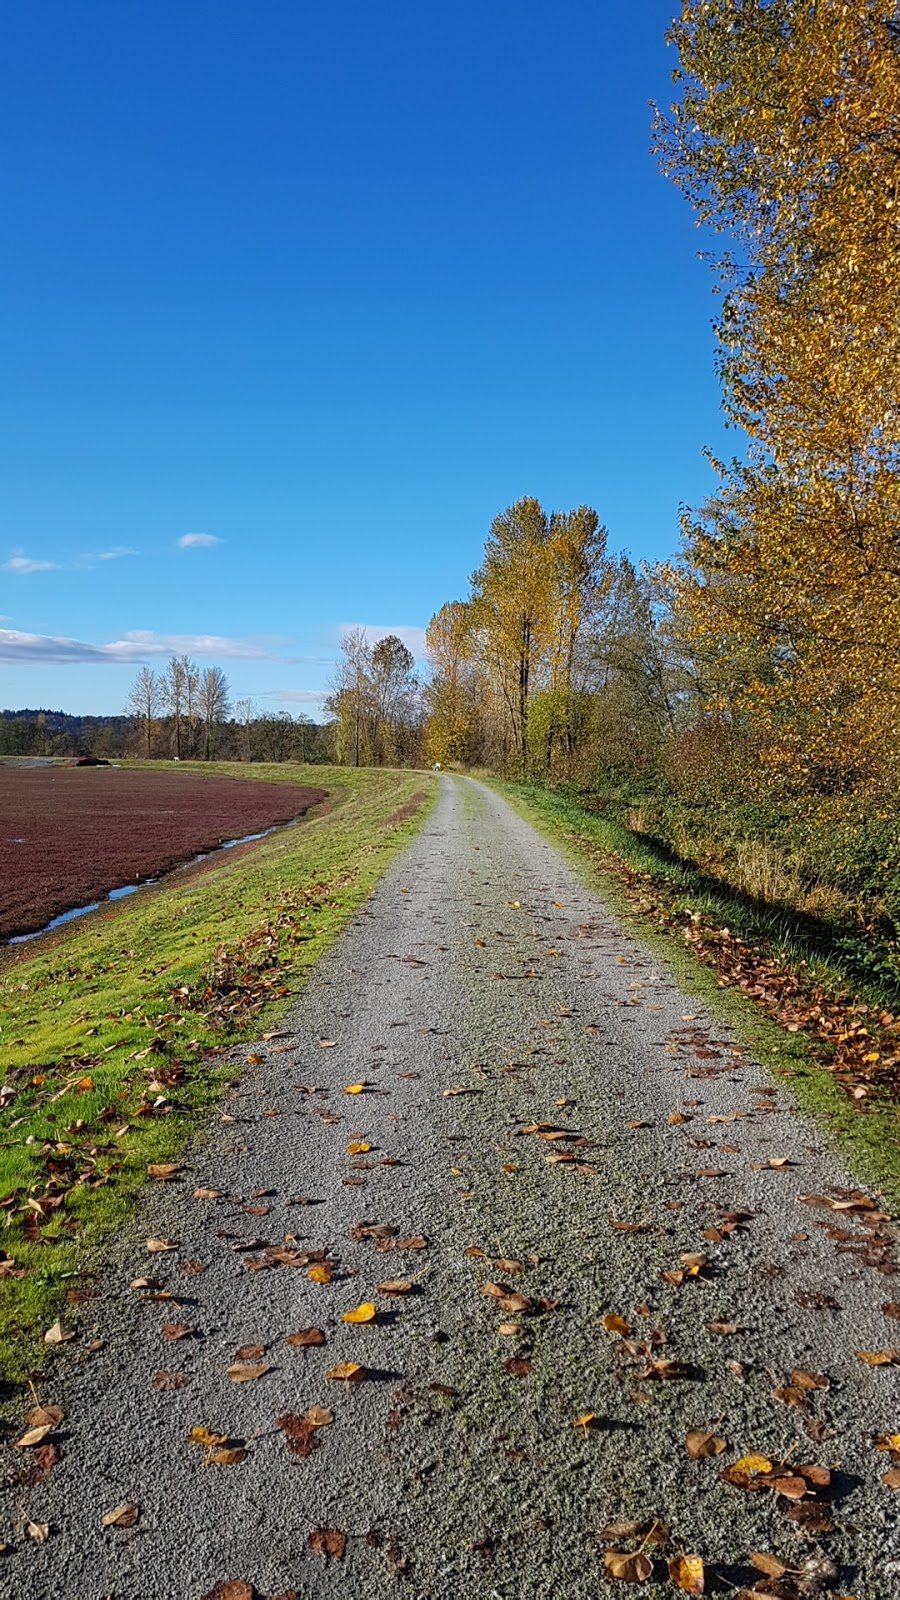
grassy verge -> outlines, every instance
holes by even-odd
[[[589,813],[567,796],[534,786],[494,780],[494,786],[564,854],[581,878],[604,897],[674,971],[684,987],[698,997],[773,1073],[788,1078],[797,1104],[819,1120],[859,1182],[880,1191],[894,1209],[900,1208],[900,1117],[895,1099],[878,1077],[879,1062],[835,1075],[835,1056],[850,1047],[861,1062],[878,1055],[890,1066],[890,1041],[883,1051],[866,1047],[896,1038],[896,1020],[875,985],[861,989],[841,964],[839,955],[813,957],[801,934],[796,939],[778,908],[749,903],[643,836],[631,833],[620,818]],[[753,983],[733,983],[727,963],[724,976],[718,960],[722,934],[742,951],[742,970],[753,971],[747,953],[756,954],[762,975],[776,973],[787,987],[796,974],[796,993],[820,1002],[808,1010],[847,1019],[838,1044],[827,1040],[797,1021],[805,1012],[800,1001],[784,1010],[784,1026],[768,1014],[763,996],[750,997]],[[713,930],[706,940],[694,930]]]
[[[106,1234],[121,1223],[149,1165],[173,1159],[230,1074],[216,1057],[243,1035],[257,1035],[290,1005],[307,970],[330,944],[420,822],[436,790],[435,780],[420,773],[259,765],[241,776],[325,787],[330,796],[320,813],[238,855],[120,903],[114,910],[72,925],[48,947],[26,946],[0,970],[0,1045],[4,1073],[0,1102],[0,1204],[7,1224],[0,1256],[0,1375],[19,1379],[35,1366],[43,1350],[42,1335],[57,1316],[75,1318],[93,1253]]]

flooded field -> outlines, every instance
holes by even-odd
[[[253,837],[303,814],[325,796],[321,789],[175,772],[128,771],[117,768],[16,767],[0,765],[0,941],[33,933],[79,909],[90,908],[111,895],[117,899],[133,887],[214,848]]]

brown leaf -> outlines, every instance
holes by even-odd
[[[123,1503],[101,1515],[100,1522],[102,1527],[130,1528],[137,1522],[139,1514],[138,1505],[131,1503]]]
[[[65,1414],[63,1407],[55,1405],[44,1406],[36,1405],[28,1410],[25,1414],[24,1421],[31,1427],[56,1426],[64,1420]]]
[[[791,1373],[790,1381],[792,1385],[803,1390],[828,1390],[830,1386],[830,1379],[825,1375],[815,1374],[804,1369],[794,1368]]]
[[[228,1375],[233,1382],[240,1383],[255,1381],[266,1373],[271,1370],[271,1363],[234,1362],[226,1369]]]
[[[739,1331],[737,1323],[731,1322],[722,1322],[714,1321],[706,1324],[707,1331],[713,1335],[728,1336],[734,1335]]]
[[[324,1345],[326,1341],[324,1332],[317,1328],[311,1327],[287,1335],[284,1343],[293,1348],[304,1348]]]
[[[767,1576],[778,1579],[788,1570],[785,1564],[772,1554],[761,1552],[754,1552],[749,1557],[750,1563],[754,1568]]]
[[[857,1358],[868,1365],[877,1367],[895,1365],[900,1365],[900,1349],[893,1348],[875,1352],[855,1351]]]
[[[238,1580],[224,1580],[216,1584],[212,1589],[202,1596],[200,1600],[254,1600],[252,1585]]]
[[[196,1328],[189,1325],[173,1323],[164,1323],[160,1330],[163,1338],[170,1341],[178,1341],[190,1337],[196,1332]]]
[[[174,1178],[181,1169],[182,1163],[149,1163],[146,1168],[149,1176],[160,1182],[167,1182]]]
[[[240,1463],[246,1458],[247,1452],[246,1448],[242,1446],[224,1446],[214,1448],[210,1451],[207,1459],[210,1464],[227,1466]]]
[[[642,1552],[631,1553],[612,1550],[603,1552],[603,1560],[608,1576],[612,1579],[629,1583],[642,1583],[651,1577],[653,1569],[652,1561]]]
[[[694,1460],[704,1459],[717,1456],[723,1453],[727,1446],[725,1440],[716,1436],[713,1430],[691,1430],[686,1434],[685,1444],[686,1450],[690,1458]]]
[[[239,1347],[236,1353],[236,1359],[244,1361],[252,1361],[261,1359],[265,1352],[265,1346],[256,1344],[247,1344]]]
[[[528,1375],[531,1370],[531,1361],[523,1357],[511,1357],[504,1361],[504,1370],[510,1375],[516,1377],[523,1377]]]
[[[48,1423],[30,1428],[14,1442],[17,1448],[29,1448],[39,1446],[52,1430],[53,1424]]]
[[[313,1428],[320,1428],[331,1424],[334,1420],[334,1415],[329,1409],[318,1406],[312,1406],[303,1413],[303,1419]]]
[[[162,1392],[168,1392],[173,1391],[185,1385],[190,1381],[187,1374],[175,1371],[160,1370],[155,1373],[150,1380],[153,1387]]]
[[[881,1476],[881,1482],[891,1489],[900,1489],[900,1466],[889,1469]]]
[[[174,1250],[178,1248],[176,1244],[171,1240],[167,1238],[151,1238],[146,1241],[146,1248],[149,1253],[161,1253]]]
[[[75,1335],[73,1331],[66,1330],[58,1319],[44,1334],[44,1342],[50,1345],[58,1345],[74,1339]]]
[[[393,1279],[389,1279],[381,1282],[376,1285],[377,1292],[392,1295],[404,1295],[410,1292],[414,1286],[409,1280]]]
[[[38,1543],[42,1543],[46,1541],[50,1531],[49,1524],[41,1524],[35,1523],[29,1519],[25,1520],[25,1533],[29,1538]]]
[[[808,1491],[808,1485],[804,1477],[797,1475],[789,1475],[774,1479],[774,1487],[777,1493],[790,1500],[801,1500]]]
[[[344,1554],[346,1543],[346,1537],[342,1532],[332,1529],[315,1529],[308,1534],[307,1543],[308,1548],[315,1553],[321,1555],[326,1559],[341,1559]]]
[[[881,1308],[882,1312],[885,1316],[893,1319],[900,1320],[900,1302],[889,1302],[883,1304]]]

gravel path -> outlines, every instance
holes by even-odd
[[[900,1325],[880,1309],[900,1297],[885,1225],[853,1199],[853,1183],[812,1126],[721,1031],[503,800],[471,781],[444,778],[439,806],[336,947],[319,965],[280,1035],[240,1051],[231,1098],[172,1183],[152,1185],[113,1251],[95,1299],[78,1307],[78,1340],[61,1348],[39,1398],[64,1407],[59,1460],[42,1481],[28,1483],[28,1450],[6,1450],[0,1588],[18,1600],[176,1600],[392,1595],[581,1600],[622,1591],[604,1579],[603,1549],[636,1549],[641,1537],[597,1538],[608,1522],[659,1518],[671,1532],[642,1595],[675,1594],[664,1561],[684,1549],[707,1559],[707,1593],[752,1583],[749,1552],[773,1552],[793,1568],[824,1551],[840,1568],[834,1593],[869,1600],[900,1595],[899,1493],[880,1481],[892,1463],[873,1441],[900,1428],[900,1366],[869,1366],[855,1355],[900,1346]],[[778,1466],[787,1493],[725,1484],[720,1473],[739,1458],[760,1451]],[[687,1430],[710,1429],[728,1445],[719,1457],[689,1459]],[[139,1507],[132,1527],[101,1527],[101,1515],[122,1504]],[[368,1301],[379,1308],[376,1322],[348,1326],[341,1315]],[[327,1378],[339,1362],[361,1364],[362,1382]],[[236,1361],[270,1370],[238,1383],[227,1372]],[[799,1474],[809,1464],[832,1469],[828,1489]],[[312,1406],[333,1412],[333,1423],[315,1427],[302,1416]],[[286,1342],[305,1329],[322,1330],[324,1346]],[[226,1438],[220,1446],[189,1441],[192,1427]],[[828,1379],[829,1388],[805,1388],[793,1369]],[[50,1530],[44,1542],[29,1537],[23,1519]],[[170,1240],[175,1248],[148,1254],[147,1239]],[[411,1283],[407,1294],[378,1288],[389,1279]],[[633,1333],[602,1327],[610,1312]],[[166,1324],[195,1330],[170,1340]]]

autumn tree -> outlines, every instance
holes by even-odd
[[[444,765],[454,762],[470,762],[473,758],[479,712],[476,671],[473,658],[473,618],[471,606],[467,602],[454,601],[446,603],[432,618],[426,632],[426,651],[430,668],[430,677],[425,692],[427,711],[427,750],[429,760]]]
[[[895,399],[900,353],[900,240],[897,203],[900,178],[900,40],[894,0],[687,0],[670,36],[678,51],[677,101],[657,122],[657,143],[664,166],[692,202],[703,222],[727,236],[730,246],[719,263],[719,361],[727,415],[750,435],[748,459],[719,468],[723,487],[704,509],[685,518],[686,552],[679,603],[694,651],[716,662],[719,698],[760,731],[765,767],[789,788],[890,784],[900,709],[900,413]]]
[[[324,702],[325,709],[337,722],[337,751],[339,763],[358,766],[367,762],[367,712],[371,683],[371,651],[364,627],[355,627],[346,631],[341,639],[341,653],[332,678],[329,693]]]
[[[508,712],[508,725],[517,766],[524,770],[527,750],[529,709],[535,685],[535,669],[546,646],[549,623],[548,592],[553,564],[549,553],[550,521],[537,499],[524,497],[494,518],[487,537],[483,561],[473,576],[471,600],[474,634]]]
[[[140,729],[147,759],[151,759],[154,728],[163,703],[161,683],[156,673],[146,665],[140,668],[129,692],[126,704],[126,710]]]

